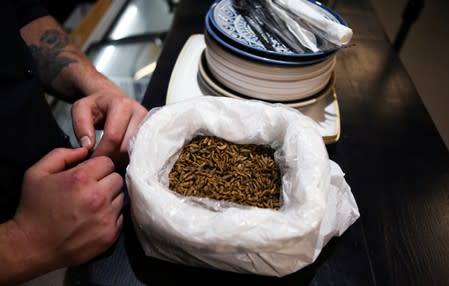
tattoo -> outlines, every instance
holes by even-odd
[[[38,45],[29,45],[33,58],[35,59],[41,80],[46,83],[49,84],[56,78],[63,68],[78,61],[61,55],[64,48],[68,45],[69,41],[68,36],[55,29],[51,29],[44,32],[40,38]]]

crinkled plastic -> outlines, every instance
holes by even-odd
[[[132,216],[135,228],[146,255],[168,261],[193,266],[212,268],[234,272],[276,276],[283,276],[294,272],[313,262],[331,237],[341,235],[359,216],[358,208],[342,171],[337,164],[330,160],[315,122],[294,109],[278,104],[274,105],[261,102],[220,97],[202,96],[169,105],[150,111],[130,145],[130,162],[127,168],[126,181],[130,195]],[[278,210],[239,206],[213,207],[179,195],[168,189],[168,175],[182,147],[198,134],[215,135],[237,144],[269,144],[276,149],[275,159],[282,169],[282,207]]]
[[[289,16],[287,12],[273,4],[272,0],[267,1],[267,2],[273,11],[278,17],[284,21],[288,29],[303,46],[309,49],[314,52],[319,51],[315,35],[310,31],[301,26],[299,23]]]
[[[274,0],[274,2],[282,7],[287,10],[290,11],[308,24],[318,30],[320,35],[336,45],[340,46],[348,44],[351,39],[353,35],[352,29],[346,26],[339,23],[335,22],[330,19],[321,11],[317,9],[317,5],[312,4],[307,1],[303,0]]]

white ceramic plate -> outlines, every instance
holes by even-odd
[[[220,69],[208,62],[207,64],[211,73],[216,80],[230,89],[252,98],[273,101],[288,101],[301,100],[314,95],[324,88],[326,86],[330,79],[332,71],[329,72],[316,78],[308,79],[297,83],[296,86],[291,86],[281,83],[270,85],[269,81],[260,80],[252,79],[254,80],[245,81],[243,77],[236,76]]]
[[[214,95],[211,90],[208,91],[200,87],[199,78],[200,80],[199,71],[201,56],[206,46],[204,41],[204,37],[201,33],[191,36],[186,42],[177,59],[169,83],[166,99],[166,104],[177,102],[194,97],[206,95]],[[295,108],[312,119],[319,124],[317,125],[325,143],[329,144],[337,142],[340,136],[340,119],[338,103],[335,91],[331,86],[330,92],[319,98],[311,99],[307,106],[301,105]],[[233,96],[232,92],[227,95]]]
[[[324,72],[313,77],[294,81],[273,81],[269,79],[262,79],[250,77],[243,73],[233,71],[228,69],[208,54],[208,46],[206,50],[207,66],[215,78],[221,83],[232,90],[233,90],[250,97],[266,100],[277,101],[283,101],[300,100],[311,96],[317,93],[326,86],[330,79],[333,69],[329,69]]]
[[[198,80],[201,88],[203,92],[212,93],[216,95],[242,99],[249,99],[253,100],[258,98],[247,96],[238,92],[234,90],[230,89],[217,80],[209,69],[203,52],[202,56],[200,60],[198,75]],[[263,101],[271,103],[281,103],[293,108],[298,108],[314,104],[318,101],[322,99],[331,93],[335,83],[335,77],[332,73],[332,76],[328,84],[318,93],[305,99],[288,101],[264,100]]]

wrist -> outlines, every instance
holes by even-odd
[[[102,74],[98,72],[95,70],[89,77],[87,80],[85,80],[82,86],[83,93],[87,96],[94,94],[100,93],[103,91],[112,91],[116,90],[119,91],[120,89],[118,86]],[[106,94],[111,95],[119,95],[117,94],[123,95],[122,92],[109,92]]]
[[[0,267],[0,284],[4,283],[16,283],[28,280],[45,273],[49,271],[50,269],[41,255],[38,247],[31,241],[29,236],[14,219],[13,219],[0,225],[0,257],[2,261],[2,267]]]

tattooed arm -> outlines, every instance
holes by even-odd
[[[72,113],[73,125],[75,133],[81,146],[91,149],[96,145],[95,127],[104,129],[102,138],[94,151],[93,156],[107,155],[118,163],[127,164],[127,149],[129,140],[148,111],[141,105],[124,94],[122,90],[97,71],[84,54],[71,44],[67,35],[52,17],[46,16],[32,21],[21,29],[21,34],[31,51],[37,67],[39,76],[45,86],[62,99],[73,102]]]
[[[97,85],[108,81],[99,73],[95,69],[89,61],[75,46],[70,43],[68,36],[59,25],[52,17],[48,16],[36,19],[21,29],[21,35],[29,47],[36,64],[39,76],[41,80],[47,88],[52,90],[55,95],[72,102],[81,96],[89,94]]]

